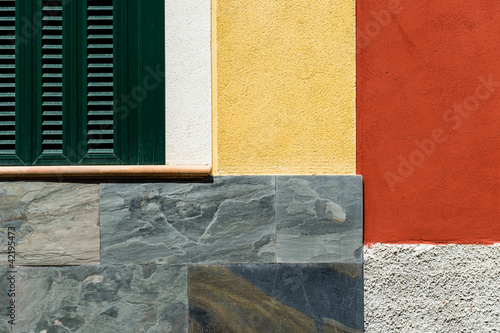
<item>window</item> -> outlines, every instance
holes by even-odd
[[[165,92],[164,1],[158,0],[0,0],[0,165],[165,164]]]

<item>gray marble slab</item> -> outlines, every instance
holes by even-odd
[[[19,304],[18,317],[15,332],[65,332],[77,333],[100,332],[112,333],[135,332],[159,333],[164,332],[186,332],[187,318],[187,294],[186,267],[174,266],[140,265],[126,265],[122,266],[87,266],[65,267],[19,267],[19,295],[17,300]]]
[[[99,193],[99,185],[92,184],[48,183],[40,182],[0,182],[0,262],[5,263],[7,259],[6,253],[8,241],[8,227],[15,227],[16,259],[16,265],[64,265],[95,264],[99,263],[99,215],[98,211]]]
[[[100,218],[101,228],[101,259],[103,264],[142,263],[158,263],[165,264],[275,262],[275,177],[259,176],[230,176],[226,177],[215,177],[213,183],[165,183],[143,184],[101,184]]]
[[[277,262],[292,263],[310,263],[329,262],[362,263],[363,227],[363,201],[362,180],[361,176],[276,176],[277,217],[276,228],[276,256]]]

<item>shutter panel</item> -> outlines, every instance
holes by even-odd
[[[128,112],[128,118],[133,126],[129,126],[129,164],[165,164],[165,158],[165,23],[165,0],[128,0],[127,62],[128,72],[127,80],[128,86],[126,96],[130,97]]]
[[[114,125],[114,95],[113,90],[114,84],[114,13],[113,0],[87,0],[87,7],[87,83],[87,128],[86,132],[87,136],[87,153],[91,155],[96,154],[114,154],[114,136],[115,132]]]
[[[44,0],[42,3],[42,17],[41,76],[41,151],[43,155],[63,155],[63,15],[62,0]]]
[[[0,0],[0,165],[120,164],[164,164],[164,138],[165,85],[162,77],[164,70],[164,0]]]
[[[16,112],[15,91],[16,81],[15,68],[16,64],[15,49],[15,25],[16,21],[15,8],[15,1],[0,0],[0,156],[11,155],[15,155],[16,151]]]

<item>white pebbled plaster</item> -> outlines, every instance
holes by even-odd
[[[500,332],[500,308],[498,304],[500,297],[500,245],[487,246],[471,245],[399,245],[378,244],[364,247],[364,255],[365,333],[382,332]]]
[[[211,165],[211,159],[211,26],[211,4],[209,0],[185,0],[181,1],[165,1],[166,39],[166,165],[187,164],[194,164]]]

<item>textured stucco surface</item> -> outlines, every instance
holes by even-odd
[[[358,136],[357,172],[363,175],[365,188],[365,242],[370,243],[477,243],[490,244],[500,242],[500,168],[500,58],[497,53],[500,40],[500,0],[465,1],[461,0],[438,1],[364,0],[357,2],[358,44],[357,108],[358,112],[357,132]]]
[[[500,297],[500,245],[486,246],[462,245],[395,245],[377,244],[371,247],[365,246],[364,272],[365,312],[365,333],[384,332],[423,332],[427,333],[440,332],[500,332],[500,308],[498,304]]]
[[[211,164],[212,139],[211,134],[211,26],[211,9],[210,0],[185,0],[181,1],[165,1],[166,17],[166,147],[166,164]]]
[[[305,1],[301,0],[219,0],[216,5],[216,53],[217,61],[216,84],[216,107],[215,170],[217,174],[355,174],[355,0],[326,1],[322,0]]]

